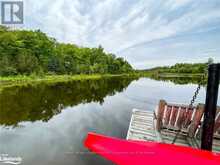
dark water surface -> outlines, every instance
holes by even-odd
[[[95,155],[77,153],[87,151],[83,146],[83,141],[89,131],[95,132],[120,138],[125,138],[129,124],[132,109],[136,108],[153,110],[160,99],[164,99],[170,102],[178,102],[188,104],[197,85],[190,83],[195,81],[185,81],[176,80],[172,82],[170,81],[153,80],[146,78],[135,79],[131,78],[107,78],[109,79],[82,81],[77,81],[65,83],[31,85],[20,87],[15,87],[7,88],[0,92],[0,154],[8,154],[11,156],[19,156],[23,158],[22,164],[27,165],[81,165],[96,164],[105,165],[112,164]],[[204,102],[205,98],[205,88],[202,88],[199,96],[197,102]]]

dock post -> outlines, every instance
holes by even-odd
[[[201,149],[205,150],[212,151],[213,135],[215,122],[215,118],[217,106],[218,92],[219,85],[220,71],[220,64],[210,64],[208,70],[208,79],[207,88],[206,99],[204,116],[204,120],[202,132],[202,138]]]

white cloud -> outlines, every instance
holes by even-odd
[[[128,48],[131,47],[135,49],[135,45],[139,45],[143,43],[155,42],[167,38],[171,38],[176,36],[193,34],[198,32],[202,35],[202,31],[206,32],[207,30],[214,29],[215,33],[220,26],[220,2],[217,0],[206,1],[206,0],[199,1],[189,0],[160,0],[156,1],[152,0],[96,0],[45,0],[41,1],[31,0],[24,0],[25,4],[25,27],[31,29],[40,29],[62,42],[70,42],[84,46],[94,47],[100,44],[108,51],[115,52],[127,52]],[[133,65],[138,67],[142,61],[147,61],[149,56],[156,56],[153,54],[147,54],[151,48],[146,49],[138,47],[134,52],[140,53],[141,58],[135,56],[139,55],[129,53],[129,55],[124,55],[128,60],[133,59],[130,61]],[[157,48],[157,53],[164,57],[169,56],[159,45]],[[188,49],[193,48],[185,41],[178,45],[179,48]],[[174,50],[175,45],[174,46],[170,46],[170,51]],[[180,58],[176,54],[176,59],[182,60],[185,58]],[[155,64],[161,64],[154,59]],[[212,42],[211,38],[208,42]],[[161,57],[157,57],[159,61]],[[173,41],[171,44],[176,44]]]
[[[188,4],[192,2],[194,0],[168,0],[167,3],[167,7],[171,9],[175,9]]]

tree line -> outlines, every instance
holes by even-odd
[[[116,74],[132,72],[133,70],[132,66],[125,60],[123,58],[117,57],[113,54],[106,53],[102,47],[94,48],[79,47],[79,46],[73,44],[59,43],[53,38],[48,37],[47,35],[39,30],[34,31],[26,30],[14,30],[0,25],[0,76],[26,75],[37,74],[35,75],[50,74],[108,74]]]
[[[145,71],[157,74],[166,73],[170,73],[181,74],[179,73],[186,74],[202,74],[206,72],[207,72],[208,65],[209,63],[213,63],[213,60],[211,59],[210,58],[208,63],[178,63],[172,66],[156,67],[151,69],[145,70]]]

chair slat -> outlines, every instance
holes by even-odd
[[[167,126],[169,124],[171,112],[172,110],[172,106],[167,105],[166,114],[165,112],[164,126]]]
[[[183,124],[183,128],[187,129],[189,125],[191,122],[192,115],[193,113],[193,109],[192,108],[188,108],[185,115],[186,115],[185,118],[185,120]]]
[[[172,108],[172,112],[171,115],[172,113],[171,118],[170,125],[174,127],[176,122],[176,120],[178,113],[179,107],[175,106]]]
[[[219,112],[216,117],[216,121],[214,129],[214,133],[220,132],[220,112]]]
[[[189,135],[190,137],[194,137],[196,131],[198,127],[201,122],[202,117],[204,112],[204,107],[202,105],[198,105],[196,109],[195,110],[194,116],[193,117],[191,125],[190,123],[189,131]]]
[[[181,107],[179,111],[179,115],[177,121],[177,126],[180,130],[182,126],[185,119],[186,114],[185,116],[186,112],[186,107]]]

